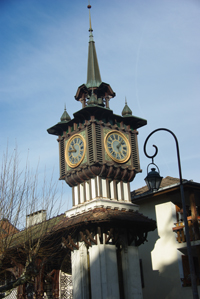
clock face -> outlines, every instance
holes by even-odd
[[[130,153],[131,153],[130,149],[130,145],[128,140],[125,136],[125,135],[118,131],[112,131],[108,133],[105,138],[104,143],[106,151],[109,157],[116,162],[120,163],[124,163],[127,162],[130,157]]]
[[[76,134],[70,138],[67,143],[67,145],[65,151],[65,158],[68,165],[73,168],[77,167],[82,161],[85,155],[86,147],[85,139],[79,134]]]

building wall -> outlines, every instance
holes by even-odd
[[[150,298],[183,299],[193,299],[191,287],[182,287],[180,276],[182,274],[181,253],[177,250],[178,244],[176,240],[176,235],[172,230],[176,221],[175,206],[172,202],[160,202],[160,200],[156,200],[153,202],[144,203],[140,205],[140,212],[145,215],[157,221],[157,230],[149,233],[147,242],[139,247],[139,256],[142,260],[144,281],[143,295],[144,299]]]

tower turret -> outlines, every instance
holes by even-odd
[[[132,116],[132,111],[127,104],[127,100],[125,98],[125,105],[122,111],[122,115],[123,117],[128,116]]]
[[[92,97],[95,104],[104,107],[109,108],[109,100],[114,97],[115,97],[115,94],[109,84],[102,82],[100,72],[97,56],[94,39],[93,36],[93,31],[91,23],[91,12],[90,14],[91,5],[88,5],[89,11],[89,40],[88,53],[87,76],[87,83],[80,86],[78,88],[77,92],[75,96],[75,99],[82,102],[82,106],[83,108],[88,105],[91,105],[91,101],[90,97]],[[94,95],[96,98],[95,102],[94,100]]]

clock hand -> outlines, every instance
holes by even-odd
[[[71,150],[68,151],[70,152],[76,152],[77,151],[73,145],[72,146],[73,149]]]
[[[122,139],[117,146],[118,151],[119,149],[119,148],[121,145],[123,141],[123,139]]]
[[[67,152],[76,152],[76,150],[74,149],[70,150]]]
[[[121,151],[121,149],[120,151],[118,147],[118,150],[121,157],[123,157],[123,155]]]

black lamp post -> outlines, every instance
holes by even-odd
[[[174,137],[176,145],[178,164],[180,183],[180,191],[182,204],[184,221],[187,247],[188,256],[190,269],[191,280],[193,296],[194,299],[199,299],[197,285],[196,277],[195,273],[194,264],[192,253],[192,249],[190,240],[189,229],[187,219],[187,215],[186,208],[184,191],[182,177],[179,148],[178,141],[176,136],[173,132],[168,129],[164,128],[158,128],[150,133],[146,139],[144,145],[144,152],[147,157],[152,159],[152,163],[151,162],[148,166],[153,163],[155,165],[153,162],[153,158],[157,155],[158,151],[158,150],[157,146],[153,145],[155,149],[155,153],[151,156],[147,154],[146,149],[146,145],[148,140],[155,132],[160,131],[166,131],[170,133]],[[155,168],[152,168],[152,172],[148,173],[148,167],[147,168],[147,176],[145,179],[150,190],[158,190],[160,185],[158,186],[159,181],[161,182],[162,178],[161,178],[159,173],[155,171]],[[153,188],[153,183],[151,182],[154,182],[154,186]],[[157,181],[157,185],[156,187],[156,183]]]

